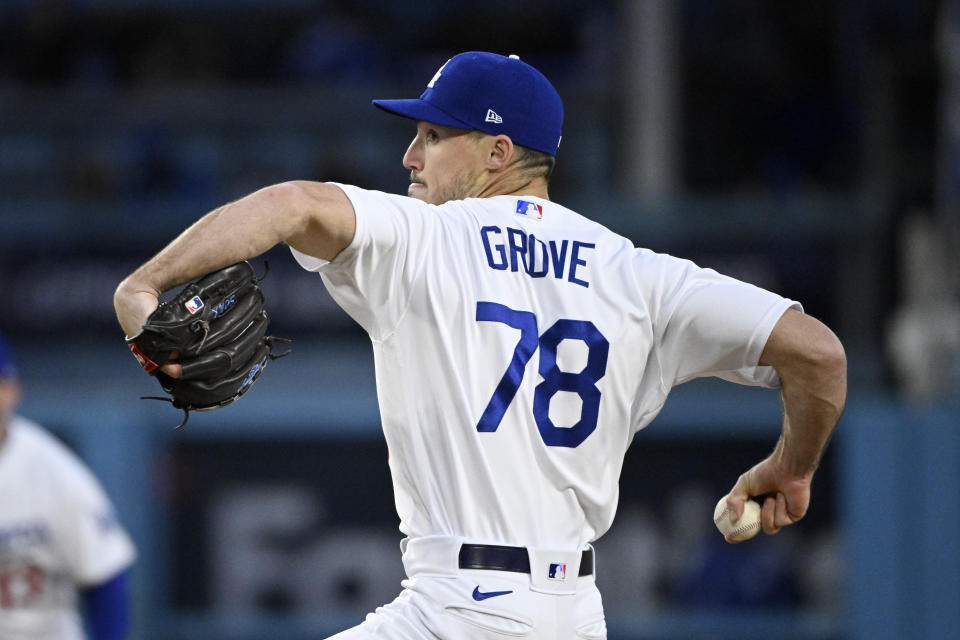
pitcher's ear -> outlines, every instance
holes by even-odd
[[[515,152],[515,145],[509,137],[503,134],[495,136],[491,136],[488,142],[487,168],[493,170],[500,170],[508,166],[514,158]]]

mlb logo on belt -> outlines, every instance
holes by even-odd
[[[203,308],[204,304],[198,295],[191,299],[184,304],[186,308],[192,315],[198,311]]]
[[[566,563],[550,563],[548,571],[548,578],[554,580],[564,580],[566,573]]]
[[[523,215],[534,216],[538,219],[542,219],[543,211],[542,206],[533,202],[522,200],[517,201],[516,213]]]

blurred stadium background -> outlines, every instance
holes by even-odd
[[[566,100],[566,127],[551,195],[652,249],[688,258],[794,298],[836,330],[849,352],[849,405],[815,485],[813,510],[801,526],[736,547],[725,546],[709,521],[713,505],[744,469],[771,449],[780,426],[777,394],[704,380],[681,386],[627,455],[618,521],[596,546],[611,639],[761,637],[816,638],[960,638],[960,262],[960,1],[848,0],[777,3],[760,0],[409,0],[2,0],[0,9],[0,328],[15,348],[27,391],[21,413],[40,421],[74,447],[98,473],[138,543],[134,637],[147,640],[317,638],[360,622],[364,613],[398,593],[402,569],[367,339],[281,248],[271,252],[271,274],[264,284],[276,334],[296,338],[294,356],[277,364],[239,405],[195,417],[176,433],[177,411],[136,398],[157,391],[128,355],[112,315],[111,292],[120,279],[203,212],[266,184],[293,178],[337,180],[400,193],[408,182],[400,160],[413,128],[368,106],[370,98],[415,96],[449,55],[472,48],[518,54],[548,74]]]

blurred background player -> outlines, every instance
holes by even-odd
[[[111,502],[90,470],[62,443],[35,423],[13,413],[23,393],[9,345],[0,337],[0,637],[4,640],[118,640],[126,637],[129,617],[127,575],[135,557],[134,545],[116,517]]]

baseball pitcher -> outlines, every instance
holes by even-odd
[[[782,434],[772,454],[741,475],[727,500],[738,514],[750,496],[763,500],[762,529],[770,535],[802,518],[809,505],[811,480],[845,401],[845,352],[832,332],[793,301],[686,261],[646,250],[548,197],[549,180],[561,140],[563,108],[557,91],[541,73],[515,56],[467,51],[441,66],[418,99],[373,101],[378,108],[411,120],[417,131],[402,160],[411,178],[406,197],[325,182],[290,182],[267,187],[207,214],[119,285],[114,299],[118,318],[129,339],[137,339],[166,289],[286,243],[303,269],[317,272],[332,296],[369,334],[373,347],[379,403],[403,542],[402,558],[407,577],[399,596],[335,639],[606,638],[605,616],[595,578],[604,566],[590,545],[611,526],[618,500],[618,481],[625,452],[635,434],[656,418],[673,386],[699,376],[716,376],[739,383],[780,388],[784,405]],[[185,372],[175,356],[156,364],[172,380]]]

